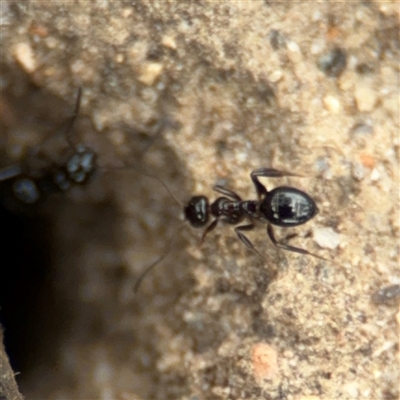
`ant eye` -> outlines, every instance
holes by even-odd
[[[16,180],[13,185],[13,192],[16,198],[25,204],[33,204],[38,201],[40,197],[40,193],[38,187],[33,179],[26,178],[22,178]]]

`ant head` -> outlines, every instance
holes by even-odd
[[[68,179],[71,183],[76,184],[86,184],[96,170],[96,153],[88,148],[82,145],[78,145],[76,148],[76,152],[69,158],[65,165],[65,171]]]
[[[194,227],[201,227],[207,224],[209,217],[209,204],[208,199],[204,196],[193,196],[185,207],[184,210],[185,219],[189,221],[190,224]]]
[[[304,224],[314,217],[318,213],[318,209],[313,199],[309,195],[302,191],[295,188],[282,186],[283,187],[278,187],[269,192],[260,205],[260,211],[266,218],[270,222],[275,225],[283,227],[292,227]]]

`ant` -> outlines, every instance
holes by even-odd
[[[193,227],[202,227],[206,225],[211,215],[214,219],[204,232],[201,241],[203,242],[207,234],[215,229],[220,220],[225,223],[237,225],[246,219],[251,223],[235,227],[235,232],[241,241],[250,249],[260,254],[242,231],[249,231],[255,228],[255,220],[267,224],[267,232],[270,239],[275,246],[287,250],[303,254],[318,256],[306,250],[278,242],[275,237],[272,225],[284,227],[294,227],[304,224],[314,217],[319,211],[314,201],[308,194],[295,188],[286,186],[278,187],[269,192],[259,181],[258,177],[271,177],[300,176],[295,174],[270,168],[260,168],[251,172],[250,176],[256,189],[258,200],[242,200],[238,194],[222,186],[216,185],[213,190],[225,196],[217,198],[210,206],[208,199],[204,196],[193,196],[184,210],[185,217]]]
[[[85,185],[95,172],[97,165],[96,161],[97,157],[96,153],[82,144],[75,145],[71,137],[72,128],[79,114],[82,93],[82,89],[79,87],[74,110],[72,114],[65,123],[64,133],[68,146],[72,150],[70,155],[64,163],[57,163],[51,160],[49,166],[33,172],[29,166],[13,165],[0,169],[0,199],[9,205],[19,208],[30,207],[38,204],[48,197],[52,193],[62,192],[66,191],[75,185]],[[39,152],[37,155],[49,162],[48,157]]]
[[[193,196],[184,208],[184,217],[193,228],[201,228],[207,225],[211,217],[215,219],[205,228],[201,240],[202,244],[207,235],[216,228],[219,222],[236,225],[246,220],[250,223],[237,226],[234,230],[238,237],[246,247],[263,257],[243,232],[253,230],[257,221],[267,224],[267,232],[271,241],[276,247],[286,250],[316,257],[320,259],[325,259],[307,250],[278,242],[274,234],[273,225],[284,227],[294,227],[304,224],[313,218],[319,211],[313,199],[306,193],[298,189],[287,186],[281,186],[269,191],[259,182],[259,177],[271,177],[300,176],[296,174],[271,168],[260,168],[251,172],[250,176],[257,192],[258,200],[244,200],[236,193],[220,185],[213,186],[213,190],[223,195],[210,204],[209,200],[205,195]],[[139,277],[134,287],[134,292],[138,290],[144,277],[153,268],[168,254],[169,250],[165,254],[148,267]]]

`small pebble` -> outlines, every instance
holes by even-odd
[[[353,382],[349,382],[343,385],[343,390],[345,393],[345,397],[352,399],[357,399],[358,397],[358,383],[355,381],[351,381]],[[347,393],[347,397],[346,395]]]
[[[284,48],[286,44],[286,41],[284,37],[279,31],[275,29],[271,29],[271,30],[269,33],[269,40],[271,45],[274,50],[277,50],[281,48]]]
[[[177,49],[177,45],[175,40],[173,37],[169,36],[165,35],[167,36],[163,36],[161,42],[163,46],[169,48],[173,50],[175,50]]]
[[[275,70],[269,77],[269,81],[273,83],[275,83],[279,81],[282,77],[283,76],[283,72],[280,70]]]
[[[124,63],[124,55],[122,54],[117,54],[115,57],[115,59],[116,63],[121,64],[123,61]]]
[[[330,95],[328,95],[323,98],[323,103],[326,109],[332,113],[336,114],[340,112],[342,108],[341,105],[340,101],[335,97]]]
[[[320,247],[329,249],[333,250],[337,248],[337,247],[340,243],[340,235],[337,233],[331,228],[327,227],[328,228],[318,228],[314,230],[313,234],[313,238],[314,240]]]
[[[378,181],[380,179],[381,175],[378,169],[376,168],[374,168],[371,173],[370,177],[371,181]]]
[[[163,69],[163,65],[160,63],[148,63],[144,65],[143,64],[141,71],[141,73],[139,77],[139,81],[149,86],[153,85],[153,84],[157,79],[160,75]]]
[[[393,284],[395,285],[390,285],[380,289],[372,295],[372,301],[376,304],[380,304],[389,303],[394,299],[396,299],[400,297],[400,284]]]
[[[363,180],[365,176],[365,170],[363,165],[359,162],[354,162],[353,165],[352,172],[353,178],[359,181]]]
[[[373,66],[370,64],[363,62],[364,63],[360,63],[355,66],[355,70],[358,74],[363,75],[369,74],[373,72],[374,70]]]
[[[384,96],[382,103],[384,109],[396,119],[398,118],[399,112],[400,97],[400,93],[393,93],[388,95]]]
[[[325,157],[321,157],[317,159],[315,163],[315,168],[319,173],[328,171],[329,169],[329,164],[326,158]]]
[[[289,41],[287,44],[288,54],[289,59],[293,62],[297,62],[301,61],[302,57],[302,52],[301,54],[300,48],[297,43],[293,41]]]
[[[363,166],[371,169],[375,167],[376,163],[375,157],[372,156],[368,154],[363,153],[361,154],[360,155],[360,160]]]
[[[13,16],[12,11],[10,5],[13,3],[6,1],[1,1],[0,4],[0,27],[12,25]]]
[[[14,48],[14,55],[17,61],[21,66],[27,73],[31,73],[35,71],[37,67],[37,65],[32,48],[31,47],[28,43],[18,43]]]
[[[329,77],[339,77],[342,73],[346,67],[347,63],[347,56],[345,51],[339,47],[335,47],[335,48],[320,57],[317,64],[320,69]]]
[[[251,352],[251,356],[254,375],[257,381],[261,381],[265,379],[271,379],[278,374],[278,366],[277,357],[278,355],[276,349],[266,343],[257,343],[252,347]]]
[[[351,128],[350,133],[356,135],[371,135],[373,132],[373,128],[371,124],[366,123],[362,122],[358,122]]]
[[[368,112],[372,111],[376,103],[377,99],[377,95],[375,91],[370,86],[365,83],[367,82],[360,81],[356,86],[354,94],[358,110],[361,112]]]

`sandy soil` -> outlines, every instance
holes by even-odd
[[[20,318],[14,343],[19,349],[16,366],[18,387],[27,399],[211,400],[216,399],[397,399],[399,375],[398,330],[400,317],[398,299],[380,302],[373,295],[382,287],[399,283],[399,29],[400,7],[398,2],[360,2],[278,3],[266,1],[198,2],[15,2],[5,0],[0,3],[1,67],[1,166],[21,162],[43,166],[29,149],[44,151],[49,159],[62,159],[60,125],[72,111],[79,85],[83,90],[81,113],[74,130],[74,140],[96,149],[102,167],[91,184],[51,198],[21,225],[22,237],[40,252],[24,263],[31,273],[17,278],[29,282],[19,293],[27,318]],[[195,193],[215,198],[212,185],[223,184],[247,198],[256,198],[249,176],[251,170],[267,165],[305,175],[301,178],[265,179],[267,189],[288,183],[311,194],[321,211],[310,223],[289,231],[299,233],[290,243],[321,255],[326,261],[278,250],[270,242],[262,225],[248,235],[265,260],[247,250],[229,226],[221,225],[199,246],[201,232],[180,223],[181,208],[157,180],[135,172],[133,164],[164,180],[182,203]],[[136,297],[132,290],[139,273],[168,249],[170,253],[145,280]],[[5,258],[3,279],[15,267]],[[276,229],[277,237],[284,237],[288,230]]]

